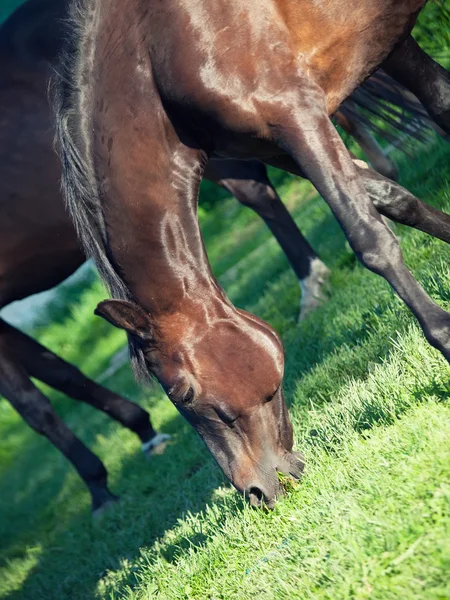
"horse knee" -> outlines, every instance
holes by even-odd
[[[405,224],[410,225],[414,225],[419,215],[420,207],[420,203],[416,197],[403,188],[396,184],[385,180],[381,181],[377,180],[367,183],[366,189],[375,206],[379,212],[395,221],[399,220]]]
[[[420,214],[421,205],[419,201],[416,197],[405,190],[401,188],[393,193],[390,198],[387,198],[385,205],[388,213],[387,216],[394,220],[398,220],[407,225],[414,226],[417,224]]]

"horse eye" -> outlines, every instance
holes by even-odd
[[[191,386],[183,398],[181,402],[183,406],[185,406],[189,404],[193,401],[194,397],[194,390]]]
[[[239,417],[230,416],[232,415],[228,414],[222,410],[215,409],[219,417],[225,425],[232,428],[236,422],[238,418]]]
[[[267,403],[273,400],[273,399],[279,390],[281,385],[281,384],[280,384],[273,393],[268,396],[267,397],[265,401]]]

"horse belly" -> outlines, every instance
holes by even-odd
[[[0,248],[0,308],[10,303],[49,289],[60,283],[69,276],[84,262],[85,258],[76,240],[74,233],[59,229],[55,231],[46,231],[46,236],[24,239],[12,249],[13,254],[4,251],[4,248]],[[62,243],[64,235],[67,239]]]

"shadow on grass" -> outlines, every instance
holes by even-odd
[[[150,460],[139,454],[125,456],[113,471],[111,479],[111,489],[122,497],[118,506],[112,506],[98,521],[91,522],[88,494],[80,480],[72,473],[65,459],[50,447],[43,452],[39,447],[17,468],[33,475],[18,488],[17,477],[3,478],[2,487],[11,489],[8,501],[14,511],[14,524],[2,537],[3,553],[8,561],[24,558],[30,548],[41,547],[39,557],[34,567],[29,571],[21,589],[10,595],[10,599],[63,598],[93,598],[98,581],[110,570],[119,569],[124,560],[133,562],[142,546],[150,546],[188,512],[194,514],[205,509],[217,487],[225,480],[194,433],[180,417],[176,416],[165,424],[164,429],[174,435],[174,442],[167,447],[162,455],[153,456]],[[108,445],[103,445],[103,451],[114,443],[116,424],[103,424],[95,429],[110,440]],[[71,426],[75,433],[84,428],[83,422],[90,411],[83,410],[77,426]],[[39,456],[39,462],[32,466],[33,455]],[[91,420],[88,429],[92,430],[94,424]]]
[[[31,441],[32,433],[23,437],[31,442],[24,455],[3,478],[2,488],[9,491],[8,502],[14,509],[14,523],[8,523],[1,541],[9,560],[24,556],[28,548],[42,544],[41,552],[20,590],[10,595],[13,599],[92,598],[99,580],[110,570],[121,569],[124,561],[135,561],[141,547],[152,545],[186,513],[199,514],[209,503],[221,504],[213,493],[224,480],[221,473],[191,429],[179,416],[165,420],[164,431],[174,434],[174,441],[161,456],[156,456],[148,464],[143,457],[128,453],[113,466],[111,488],[123,496],[122,503],[112,508],[99,523],[93,524],[90,519],[87,492],[59,454],[49,447],[43,450]],[[296,411],[307,405],[309,384],[316,404],[329,401],[346,381],[347,366],[353,377],[366,377],[370,361],[378,362],[389,355],[391,348],[390,339],[394,332],[404,332],[411,322],[402,308],[392,308],[392,294],[387,288],[380,294],[381,284],[360,275],[353,257],[342,252],[344,242],[338,226],[329,213],[309,228],[308,237],[330,260],[330,264],[345,270],[335,288],[345,289],[346,277],[369,287],[356,299],[358,306],[349,306],[349,298],[336,299],[298,328],[284,332],[288,357],[286,384],[291,399],[298,381],[320,366],[327,369],[328,380],[317,375],[304,385],[305,399],[299,398],[295,403]],[[125,438],[118,432],[119,426],[88,407],[80,405],[75,417],[67,401],[51,395],[75,433],[91,447],[100,434],[110,441],[102,446],[102,453],[119,444]],[[263,293],[266,279],[277,277],[287,269],[280,255],[254,263],[233,298],[237,303],[250,309],[256,295]],[[100,325],[91,328],[89,323],[70,360],[83,368],[89,364],[91,346],[103,330]],[[176,561],[178,554],[189,547],[204,545],[209,538],[200,531],[189,538],[180,538],[165,545],[164,556],[169,562]],[[113,386],[117,392],[137,397],[128,373],[123,379],[116,378]],[[422,401],[431,393],[443,398],[441,385],[433,385],[415,392],[417,401]],[[94,366],[99,372],[106,367],[106,355]],[[29,481],[19,483],[20,473],[29,473]],[[374,413],[369,417],[372,426],[378,423],[379,417]],[[25,424],[12,425],[11,432]],[[55,502],[45,501],[49,496],[56,498]]]

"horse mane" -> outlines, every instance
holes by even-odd
[[[120,268],[112,257],[109,247],[107,231],[101,201],[101,192],[96,175],[89,133],[92,129],[92,102],[89,84],[94,66],[94,56],[100,4],[97,0],[75,0],[71,5],[70,11],[66,18],[67,34],[53,81],[53,98],[56,120],[56,133],[55,142],[62,166],[62,192],[80,240],[87,255],[93,258],[101,277],[113,299],[136,301],[120,274]],[[136,379],[145,382],[150,378],[142,349],[128,336],[131,362]]]

